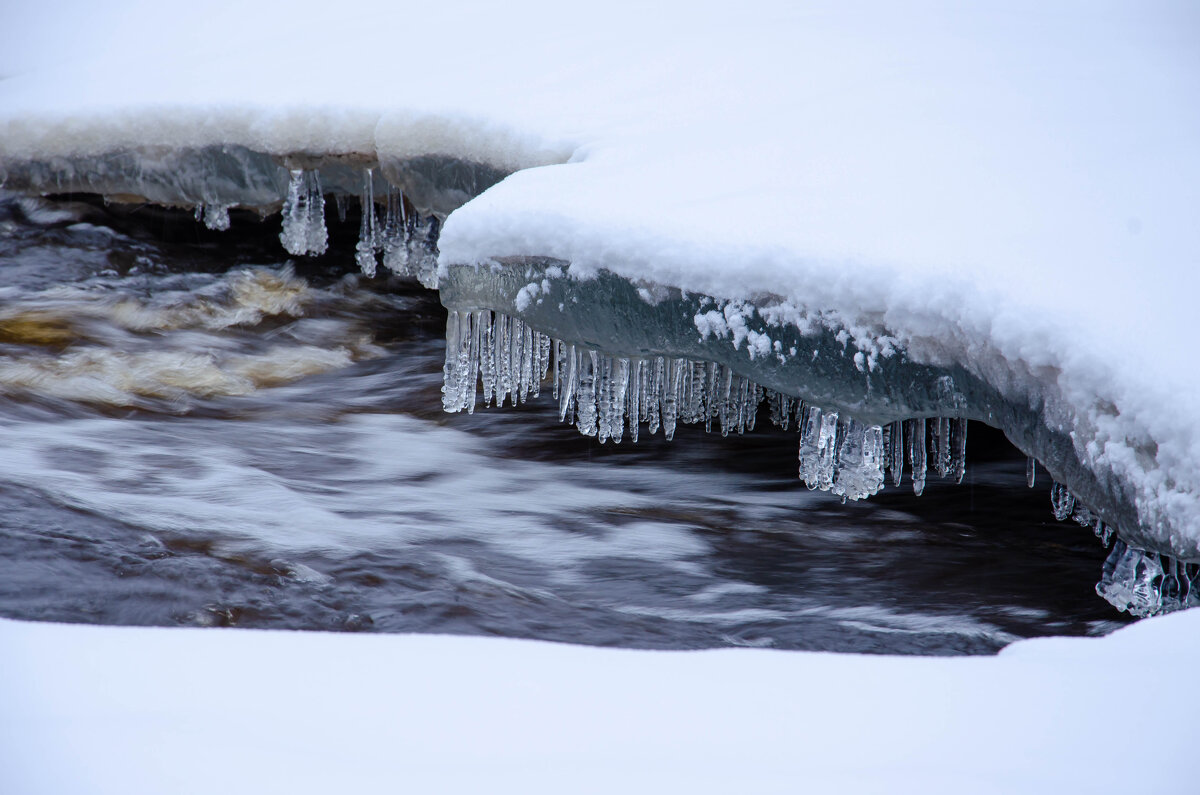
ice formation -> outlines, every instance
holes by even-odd
[[[376,274],[377,252],[382,246],[376,213],[374,195],[374,170],[369,168],[364,172],[362,193],[360,203],[361,215],[359,239],[356,248],[355,259],[364,275],[372,277]]]
[[[1119,610],[1141,617],[1165,613],[1200,605],[1200,563],[1187,562],[1169,554],[1147,550],[1128,544],[1115,534],[1115,530],[1076,498],[1063,483],[1054,482],[1051,489],[1051,510],[1056,520],[1063,521],[1070,519],[1081,526],[1091,528],[1104,547],[1112,546],[1111,551],[1103,566],[1101,579],[1095,588],[1098,594]],[[1032,459],[1028,468],[1028,482],[1032,488],[1034,465]]]
[[[537,397],[548,379],[562,420],[601,442],[637,441],[642,430],[672,439],[679,423],[698,424],[725,434],[752,431],[764,400],[774,425],[798,431],[799,478],[809,486],[852,501],[866,498],[883,489],[888,471],[898,487],[907,465],[915,495],[922,494],[929,473],[961,484],[966,470],[967,418],[916,418],[884,425],[864,423],[835,409],[826,409],[777,391],[764,388],[724,364],[661,356],[615,356],[543,334],[518,317],[486,309],[452,310],[448,312],[442,405],[447,412],[474,411],[477,406],[519,405]],[[1115,538],[1114,530],[1062,485],[1055,482],[1051,493],[1052,513],[1059,521],[1070,519],[1093,530],[1104,545],[1114,544],[1096,592],[1119,609],[1141,617],[1173,611],[1200,603],[1200,565],[1187,563],[1167,554],[1140,549]],[[1034,463],[1028,466],[1027,479],[1032,485]]]
[[[328,238],[324,215],[325,203],[318,172],[292,168],[286,199],[282,211],[282,228],[280,240],[286,250],[293,255],[319,255],[326,252]]]
[[[441,226],[435,215],[422,215],[409,204],[402,189],[388,180],[377,179],[374,166],[366,166],[357,172],[359,183],[360,228],[354,256],[355,262],[365,277],[375,277],[379,262],[395,274],[414,278],[429,288],[437,287],[437,238]],[[328,234],[325,216],[326,202],[321,168],[292,168],[282,209],[280,241],[288,253],[298,256],[320,256],[328,251]],[[196,204],[196,220],[203,220],[210,229],[229,229],[228,205]],[[343,186],[348,180],[346,166],[333,165],[336,189],[332,192],[339,222],[346,221],[349,197]],[[387,187],[383,196],[384,214],[381,222],[378,213],[376,188],[382,181]]]
[[[517,405],[539,395],[543,381],[549,377],[562,420],[575,425],[582,434],[618,444],[627,436],[637,442],[642,425],[650,436],[660,431],[671,440],[679,423],[702,424],[711,431],[715,423],[721,434],[752,432],[763,400],[769,404],[771,421],[782,428],[799,430],[799,474],[808,486],[856,501],[880,491],[888,468],[899,483],[905,462],[904,435],[900,422],[888,427],[863,423],[775,391],[768,391],[724,364],[679,358],[614,356],[542,334],[518,318],[489,310],[449,311],[442,405],[447,412],[474,411],[477,405]],[[965,470],[965,419],[946,420],[938,424],[955,429],[945,445],[946,457],[937,473],[960,480]],[[917,493],[924,486],[924,445],[915,444],[908,455]],[[923,436],[924,420],[914,420],[909,440]]]

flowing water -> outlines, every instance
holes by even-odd
[[[363,279],[354,266],[353,219],[332,230],[330,254],[289,262],[278,244],[278,222],[234,214],[232,231],[212,233],[179,212],[0,197],[0,616],[76,622],[486,634],[646,648],[700,648],[733,645],[896,653],[989,653],[1018,638],[1052,634],[1102,634],[1127,621],[1093,593],[1105,552],[1089,531],[1048,517],[1048,479],[1031,491],[1025,485],[1025,460],[992,435],[972,424],[967,476],[959,487],[932,477],[923,497],[891,487],[867,502],[847,504],[806,488],[796,477],[796,436],[760,422],[753,433],[724,439],[691,426],[633,444],[601,445],[558,423],[557,404],[547,395],[522,407],[449,415],[440,410],[445,314],[432,291],[386,278]]]

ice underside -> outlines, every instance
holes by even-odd
[[[569,263],[533,256],[437,268],[437,234],[446,215],[506,175],[492,166],[437,155],[383,163],[371,155],[263,154],[237,145],[196,149],[128,150],[102,155],[0,163],[5,188],[33,194],[97,194],[109,200],[189,208],[211,229],[227,229],[230,208],[253,209],[265,218],[281,213],[281,244],[293,256],[324,254],[328,245],[326,221],[351,198],[372,211],[362,213],[355,261],[366,275],[375,276],[377,265],[436,289],[449,312],[443,405],[450,412],[525,401],[551,391],[564,420],[602,441],[636,440],[641,433],[673,435],[677,423],[698,423],[723,434],[753,431],[760,403],[768,402],[773,423],[798,432],[799,476],[809,485],[848,499],[863,499],[907,475],[915,493],[921,494],[927,473],[962,480],[968,422],[973,419],[999,429],[1021,451],[1037,462],[1053,476],[1052,509],[1056,518],[1091,526],[1104,544],[1113,546],[1096,591],[1115,606],[1139,616],[1167,612],[1200,603],[1200,552],[1163,541],[1189,536],[1143,526],[1129,496],[1134,491],[1111,471],[1094,469],[1077,456],[1069,427],[1049,427],[1040,397],[1005,394],[962,366],[936,367],[910,360],[903,349],[869,361],[841,329],[818,323],[800,327],[762,314],[755,302],[739,302],[740,338],[698,331],[698,319],[730,302],[662,285],[640,284],[604,271],[584,280],[563,276]],[[740,342],[749,336],[772,340],[768,352]],[[776,296],[762,296],[762,305],[777,303]]]

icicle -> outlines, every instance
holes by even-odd
[[[665,363],[661,405],[661,420],[665,438],[669,440],[673,439],[678,417],[679,399],[682,377],[682,371],[685,360],[681,359],[667,359]]]
[[[527,402],[534,391],[535,372],[540,371],[540,363],[535,363],[535,356],[539,355],[540,349],[535,349],[534,333],[527,324],[523,324],[521,378],[522,382],[521,393],[522,403]]]
[[[705,419],[706,403],[707,366],[701,362],[691,362],[690,367],[690,396],[688,402],[688,423],[697,423]]]
[[[1100,540],[1103,546],[1108,547],[1113,534],[1113,528],[1109,525],[1105,524],[1101,519],[1097,518],[1094,527],[1094,533]]]
[[[318,255],[325,253],[328,247],[328,235],[325,220],[325,202],[318,171],[309,171],[305,176],[308,199],[306,203],[308,218],[305,228],[307,237],[307,249],[311,254]]]
[[[641,414],[641,389],[644,378],[644,360],[636,359],[630,363],[627,392],[627,412],[630,439],[632,443],[638,442],[639,428],[639,422]]]
[[[838,449],[836,475],[831,491],[850,500],[858,500],[876,493],[883,485],[884,476],[882,466],[882,430],[879,425],[866,426],[850,418],[845,424]]]
[[[1027,486],[1032,489],[1035,485],[1037,460],[1031,455],[1027,460],[1026,478]]]
[[[951,458],[950,419],[945,417],[938,417],[934,426],[935,451],[934,462],[934,469],[940,477],[947,477],[951,471]]]
[[[414,245],[410,245],[410,261],[409,270],[414,270],[411,260],[414,255],[417,260],[415,271],[419,282],[428,289],[437,289],[438,285],[437,264],[437,242],[440,231],[440,222],[436,216],[431,216],[426,220],[423,239]]]
[[[474,313],[464,313],[471,325],[470,330],[469,345],[466,349],[466,365],[462,387],[464,400],[468,414],[473,414],[476,405],[479,364],[481,352],[481,327],[482,312]]]
[[[922,494],[925,484],[927,464],[926,455],[926,420],[922,418],[910,421],[909,432],[909,458],[912,471],[912,481],[914,494],[918,496]]]
[[[903,424],[901,420],[891,423],[891,469],[893,484],[898,487],[901,483],[903,476],[905,454]]]
[[[343,194],[339,193],[334,195],[337,215],[340,223],[345,223],[347,217],[348,203],[348,198]]]
[[[398,275],[408,275],[408,253],[407,226],[403,204],[403,195],[398,189],[389,184],[386,205],[386,212],[382,235],[383,255],[383,265]]]
[[[540,396],[541,382],[545,375],[545,369],[542,362],[543,349],[542,342],[544,338],[539,332],[530,329],[530,348],[531,370],[528,398],[536,398]]]
[[[480,310],[477,314],[477,321],[480,331],[479,343],[480,361],[480,372],[483,390],[482,399],[482,405],[485,407],[492,403],[500,406],[500,397],[497,393],[497,380],[495,362],[494,324],[491,310]]]
[[[568,421],[572,415],[572,408],[574,403],[577,378],[578,356],[574,345],[562,345],[561,354],[565,355],[566,366],[561,368],[561,384],[559,388],[560,414],[560,421]]]
[[[623,436],[624,400],[625,396],[624,392],[628,379],[628,361],[611,356],[599,356],[600,365],[597,381],[598,423],[598,440],[611,439],[618,444]]]
[[[1194,565],[1181,562],[1177,562],[1181,588],[1179,596],[1179,603],[1180,609],[1187,609],[1195,606],[1200,603],[1200,566],[1194,567],[1196,572],[1190,572]]]
[[[800,476],[810,489],[819,488],[825,492],[833,486],[837,437],[838,412],[823,413],[819,407],[810,407],[803,421],[799,451],[800,467]]]
[[[709,362],[706,368],[705,387],[705,401],[704,416],[706,432],[711,432],[713,418],[718,416],[720,409],[720,399],[718,395],[718,385],[721,372],[720,365],[714,362]]]
[[[302,203],[306,201],[304,193],[304,172],[299,169],[291,169],[288,190],[282,210],[282,228],[280,240],[286,251],[294,255],[307,254],[307,235],[303,225],[307,222],[308,215]]]
[[[511,356],[511,317],[497,312],[493,337],[494,357],[496,364],[497,390],[496,405],[501,406],[512,391]]]
[[[576,408],[577,419],[576,425],[582,435],[589,436],[596,436],[598,431],[597,427],[596,384],[596,372],[598,368],[598,354],[594,351],[589,351],[585,354],[576,354],[579,360],[577,365]]]
[[[1062,521],[1071,516],[1075,502],[1074,497],[1066,487],[1056,481],[1051,488],[1051,501],[1053,514],[1056,520]]]
[[[834,473],[838,423],[838,412],[827,412],[822,418],[818,441],[818,459],[817,463],[818,473],[818,487],[822,490],[829,490],[832,485]]]
[[[553,351],[553,361],[552,396],[557,402],[560,396],[560,383],[562,375],[562,367],[564,342],[555,340],[551,343]]]
[[[661,427],[670,440],[681,422],[720,421],[722,433],[753,431],[761,402],[768,399],[772,419],[786,429],[794,411],[799,432],[799,475],[811,488],[830,491],[850,500],[862,499],[881,490],[888,468],[897,482],[902,480],[906,450],[913,467],[913,492],[922,493],[927,465],[927,422],[923,419],[892,423],[888,428],[863,424],[762,387],[725,366],[679,358],[628,359],[609,355],[546,337],[519,318],[488,310],[448,312],[443,404],[447,411],[474,410],[482,383],[482,406],[519,405],[540,394],[542,379],[550,376],[561,419],[602,442],[623,440],[627,421],[630,438],[637,442],[642,421],[651,435]],[[961,481],[965,464],[966,419],[940,420],[933,431],[935,453]],[[1082,504],[1074,504],[1076,521],[1095,525],[1098,536],[1104,527]]]
[[[954,418],[950,425],[951,456],[950,461],[950,468],[956,484],[961,484],[965,475],[968,420],[964,418]]]
[[[602,444],[610,437],[612,405],[611,407],[611,392],[612,358],[604,355],[596,355],[595,389],[597,400],[597,440]]]
[[[773,390],[768,393],[767,398],[770,408],[770,420],[784,431],[788,430],[794,405],[793,398]]]
[[[1085,527],[1092,527],[1098,518],[1094,515],[1092,511],[1076,499],[1071,519]]]
[[[822,411],[816,406],[806,406],[800,421],[800,434],[798,458],[799,462],[799,476],[810,489],[816,489],[818,482],[816,473],[817,465],[818,445]]]
[[[197,203],[194,207],[194,219],[197,223],[201,222],[203,217],[204,211],[204,205],[201,203]]]
[[[730,368],[723,366],[718,388],[718,415],[720,422],[722,436],[728,436],[732,424],[736,417],[736,410],[733,404],[733,373]]]
[[[753,382],[748,382],[747,397],[747,401],[745,413],[745,430],[749,432],[753,431],[756,425],[758,408],[763,398],[764,391],[760,386]]]
[[[291,169],[288,190],[282,212],[282,228],[280,240],[286,250],[293,255],[321,255],[327,250],[328,236],[324,221],[324,200],[317,172],[306,172],[300,169]]]
[[[630,360],[625,358],[617,358],[611,377],[611,381],[613,393],[611,402],[612,408],[612,421],[610,429],[610,435],[614,442],[618,444],[623,440],[627,400],[627,391],[629,382]],[[636,442],[636,430],[631,435]],[[636,419],[630,424],[636,427]]]
[[[447,327],[447,341],[446,364],[444,370],[443,397],[443,405],[446,411],[455,412],[466,409],[470,412],[474,410],[477,355],[476,343],[477,335],[473,327],[472,312],[451,312]]]
[[[376,253],[378,246],[378,226],[374,201],[373,168],[367,168],[364,173],[362,197],[360,201],[362,212],[359,241],[356,246],[356,262],[365,276],[372,277],[376,274]]]
[[[229,205],[205,204],[203,207],[204,224],[208,229],[216,231],[227,231],[230,227]]]
[[[447,318],[446,335],[446,348],[442,390],[443,396],[443,409],[448,412],[458,412],[461,408],[461,397],[457,392],[460,380],[458,371],[459,361],[459,353],[461,335],[460,328],[460,314],[455,311],[450,311]]]
[[[549,372],[551,356],[551,340],[547,335],[539,334],[538,338],[539,356],[540,365],[537,376],[539,383],[539,394],[540,392],[540,382],[547,378]]]
[[[736,400],[736,415],[735,426],[739,435],[743,434],[750,422],[749,418],[751,397],[751,384],[748,379],[739,377],[739,381]]]
[[[662,357],[655,357],[651,362],[647,380],[647,398],[646,402],[648,415],[647,419],[648,427],[648,432],[652,435],[656,433],[661,425],[663,394],[665,379],[666,364]]]
[[[1118,539],[1114,543],[1113,549],[1103,567],[1101,580],[1095,588],[1098,594],[1119,610],[1126,611],[1135,616],[1142,617],[1156,614],[1164,608],[1160,591],[1163,569],[1158,555],[1127,546]]]
[[[684,423],[690,421],[690,404],[692,397],[692,367],[691,362],[685,359],[678,359],[676,362],[678,371],[675,380],[677,386],[676,393],[676,423]]]
[[[508,360],[510,369],[509,384],[511,405],[515,406],[524,402],[525,374],[528,370],[525,366],[525,339],[526,325],[521,319],[513,317],[509,319],[509,346]]]
[[[1153,552],[1145,552],[1135,568],[1135,575],[1132,590],[1133,598],[1128,608],[1129,612],[1136,616],[1149,616],[1160,612],[1162,604],[1159,588],[1163,574],[1163,570],[1159,555]]]
[[[640,378],[639,392],[641,396],[639,421],[649,424],[651,419],[652,383],[654,364],[654,359],[644,361]],[[651,428],[647,431],[653,435],[655,429]]]
[[[1178,570],[1178,564],[1174,559],[1163,555],[1160,560],[1164,572],[1159,590],[1161,606],[1168,609],[1178,609],[1182,585]]]

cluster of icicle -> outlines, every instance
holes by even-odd
[[[407,209],[401,192],[389,183],[385,199],[385,214],[382,223],[377,216],[374,169],[364,169],[360,205],[362,209],[359,238],[355,254],[356,263],[367,277],[374,277],[381,257],[384,266],[398,275],[414,277],[427,287],[436,288],[436,243],[439,227],[436,217],[422,218]],[[325,222],[325,202],[318,171],[293,168],[282,212],[283,219],[280,241],[288,252],[298,256],[324,254],[328,246],[328,235]],[[340,221],[346,221],[346,202],[339,194],[337,206]],[[209,220],[206,206],[204,220]],[[227,211],[224,228],[228,227]]]
[[[1071,519],[1085,527],[1090,527],[1106,548],[1112,543],[1112,549],[1103,566],[1101,579],[1096,587],[1097,593],[1119,610],[1141,617],[1167,613],[1200,605],[1200,564],[1190,564],[1161,553],[1151,552],[1128,545],[1117,536],[1112,526],[1105,523],[1073,495],[1065,485],[1055,482],[1051,490],[1051,508],[1056,521]],[[1030,459],[1027,474],[1029,487],[1034,485],[1035,461]]]
[[[810,488],[819,488],[854,500],[873,494],[883,487],[885,470],[890,471],[894,485],[900,486],[907,459],[914,493],[920,495],[924,490],[927,473],[931,468],[940,477],[951,477],[960,484],[965,474],[966,457],[967,419],[958,418],[917,419],[894,422],[887,426],[866,425],[853,419],[840,419],[838,413],[800,402],[800,476]]]
[[[914,492],[921,495],[929,471],[961,483],[965,473],[967,420],[959,418],[912,419],[883,426],[865,424],[758,385],[720,364],[665,357],[616,357],[551,338],[500,312],[451,310],[447,322],[443,401],[446,412],[473,411],[476,405],[518,405],[540,395],[543,382],[549,378],[562,420],[575,425],[582,434],[619,443],[626,434],[636,443],[642,424],[651,436],[660,430],[671,440],[678,423],[702,423],[709,432],[717,422],[722,435],[753,430],[760,403],[768,400],[771,421],[785,430],[794,426],[799,432],[799,475],[808,485],[853,501],[868,497],[883,488],[886,473],[898,487],[908,466]],[[1105,546],[1113,545],[1096,592],[1116,607],[1137,616],[1147,616],[1200,605],[1200,565],[1183,563],[1165,555],[1126,546],[1109,526],[1073,496],[1065,486],[1055,483],[1050,493],[1054,517],[1092,528]],[[1027,474],[1028,486],[1034,486],[1036,462],[1030,458]]]
[[[513,406],[540,395],[542,381],[549,377],[562,421],[574,424],[582,434],[619,443],[626,434],[636,443],[642,424],[652,436],[661,428],[666,439],[672,439],[678,423],[702,423],[710,432],[716,422],[722,435],[753,430],[760,403],[769,400],[771,420],[785,430],[794,424],[799,429],[799,475],[811,488],[824,490],[851,500],[866,498],[882,489],[887,469],[898,486],[908,459],[917,495],[924,489],[927,464],[940,475],[961,481],[965,471],[966,419],[934,419],[928,457],[926,419],[894,423],[886,427],[864,424],[780,393],[766,390],[721,364],[666,357],[616,357],[551,338],[529,327],[522,320],[488,310],[450,311],[447,323],[443,394],[443,406],[447,412],[473,411],[477,404],[501,406],[507,398]]]
[[[207,228],[217,231],[227,231],[230,227],[229,205],[210,203],[200,203],[195,206],[195,219],[204,223]]]

